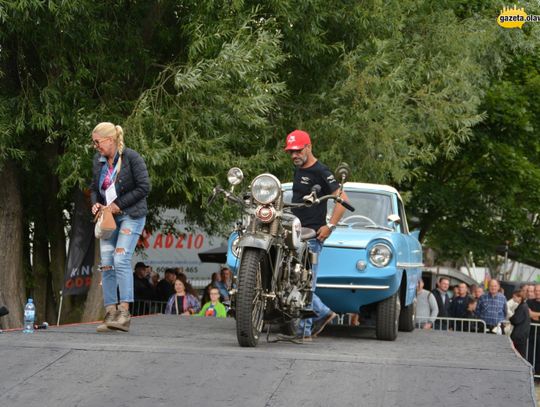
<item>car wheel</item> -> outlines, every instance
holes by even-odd
[[[400,313],[399,320],[399,331],[412,332],[415,327],[416,303],[416,299],[414,299],[412,303],[408,306],[402,308]]]
[[[400,309],[399,291],[395,293],[395,294],[377,304],[376,323],[376,335],[377,339],[382,340],[393,341],[397,338]]]

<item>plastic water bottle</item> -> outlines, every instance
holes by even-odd
[[[23,333],[32,333],[34,332],[35,310],[35,306],[32,298],[29,298],[27,304],[25,305],[24,312],[24,326]]]

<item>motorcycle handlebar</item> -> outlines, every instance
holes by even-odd
[[[305,199],[303,203],[285,203],[284,206],[293,208],[297,207],[309,207],[315,204],[318,204],[324,201],[331,199],[336,201],[342,205],[347,209],[351,211],[356,209],[346,201],[339,197],[332,195],[328,195],[318,198],[316,196],[316,190]],[[214,199],[218,193],[223,193],[227,199],[242,206],[245,205],[244,201],[240,198],[225,190],[219,186],[216,186],[213,191],[213,193],[208,203],[209,205]]]
[[[351,212],[355,212],[355,208],[346,201],[341,198],[334,195],[328,195],[318,198],[314,198],[310,194],[307,199],[304,200],[304,203],[286,203],[284,207],[309,207],[314,204],[318,204],[324,201],[331,199],[336,201],[342,205]]]
[[[235,203],[239,204],[243,206],[244,202],[239,198],[232,194],[232,193],[225,190],[221,187],[217,186],[213,188],[213,193],[209,201],[209,205],[217,195],[217,194],[222,193],[225,195],[225,198]]]
[[[355,208],[346,201],[340,197],[335,200],[347,209],[352,212],[356,211],[355,210]]]

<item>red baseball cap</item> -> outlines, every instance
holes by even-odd
[[[300,150],[311,144],[310,136],[307,132],[300,130],[296,130],[287,135],[286,142],[285,150]]]

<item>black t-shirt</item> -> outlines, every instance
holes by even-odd
[[[532,300],[530,299],[526,301],[528,308],[534,312],[540,312],[540,301],[535,300],[537,299]]]
[[[328,168],[328,167],[316,160],[316,163],[308,168],[295,168],[293,184],[293,192],[292,203],[303,203],[303,197],[310,194],[314,185],[320,185],[321,191],[316,195],[321,196],[331,194],[340,187],[334,176]],[[316,231],[322,226],[326,224],[327,205],[327,201],[322,203],[308,208],[294,208],[292,213],[300,219],[302,226],[310,228]]]
[[[156,287],[156,296],[158,301],[165,302],[175,293],[174,286],[174,285],[165,279],[161,279],[163,280],[160,280]]]
[[[154,289],[149,281],[145,278],[140,278],[134,274],[134,300],[153,300],[155,295],[154,294]]]

